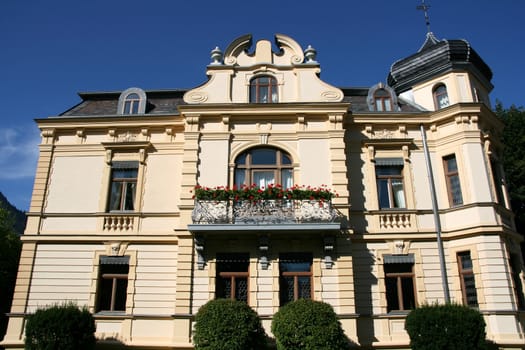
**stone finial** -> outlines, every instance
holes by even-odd
[[[308,46],[304,52],[304,54],[306,58],[306,63],[317,63],[316,59],[317,51],[310,45],[308,45]]]
[[[212,60],[211,65],[221,65],[223,62],[223,53],[219,48],[217,45],[211,52],[211,58]]]

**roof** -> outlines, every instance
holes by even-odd
[[[78,95],[83,99],[80,103],[64,112],[59,115],[59,117],[76,117],[117,116],[118,103],[121,91],[116,91],[112,92],[83,92]],[[172,90],[155,90],[145,91],[147,98],[146,115],[154,115],[179,114],[178,106],[187,104],[183,100],[183,96],[187,89],[174,89]],[[343,102],[351,102],[350,111],[354,113],[365,113],[370,111],[367,103],[368,87],[346,87],[341,89],[344,94]],[[398,98],[399,112],[418,112],[422,110],[399,99]]]
[[[493,85],[490,82],[492,78],[492,71],[467,41],[462,39],[446,40],[448,39],[437,40],[432,33],[428,33],[424,43],[418,52],[406,58],[396,61],[391,67],[387,80],[387,82],[398,94],[408,90],[417,83],[423,82],[431,79],[438,75],[454,70],[465,70],[470,72],[474,75],[491,90]]]

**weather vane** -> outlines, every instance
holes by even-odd
[[[431,32],[430,27],[430,22],[428,12],[429,7],[430,9],[430,5],[425,4],[425,0],[421,0],[421,5],[419,5],[415,8],[418,10],[422,10],[424,13],[427,29],[427,33],[429,33]]]

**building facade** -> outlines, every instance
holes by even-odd
[[[515,349],[524,347],[523,263],[520,251],[521,236],[515,231],[500,162],[502,146],[498,138],[503,126],[489,107],[492,71],[465,40],[437,40],[430,32],[419,52],[393,63],[386,82],[365,88],[339,88],[320,80],[315,48],[303,48],[289,36],[275,35],[275,45],[281,50],[274,53],[271,42],[262,40],[253,45],[250,34],[236,39],[223,51],[214,48],[206,73],[209,80],[194,89],[146,91],[136,87],[119,92],[80,93],[81,102],[58,116],[36,120],[42,135],[38,165],[8,330],[2,344],[8,349],[23,348],[24,316],[39,308],[68,299],[87,306],[95,315],[99,344],[144,349],[191,349],[193,319],[201,304],[218,297],[244,300],[261,316],[268,334],[273,314],[284,304],[299,298],[311,298],[332,304],[349,339],[363,347],[408,349],[409,340],[403,324],[409,309],[424,303],[444,302],[447,289],[452,301],[478,308],[486,318],[488,338],[503,348]],[[438,232],[442,238],[443,266],[439,255]]]

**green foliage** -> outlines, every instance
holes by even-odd
[[[196,350],[258,350],[266,348],[266,335],[261,323],[259,316],[246,303],[239,301],[227,299],[216,299],[208,302],[200,308],[196,315],[193,341]]]
[[[7,326],[7,318],[5,314],[10,311],[16,278],[21,248],[21,242],[19,236],[15,231],[15,221],[12,214],[2,205],[0,205],[0,340],[5,333]]]
[[[501,102],[497,102],[495,111],[499,118],[504,122],[505,126],[503,131],[502,140],[504,144],[503,159],[503,166],[505,171],[507,186],[510,195],[512,207],[515,214],[518,231],[525,235],[525,109],[522,107],[517,107],[513,105],[507,109],[502,106]]]
[[[284,306],[275,314],[272,323],[272,331],[275,336],[278,350],[333,350],[348,349],[350,345],[348,340],[345,335],[340,323],[332,307],[327,303],[305,299],[299,299]]]
[[[25,349],[30,350],[83,350],[94,349],[96,341],[94,334],[95,330],[95,322],[90,312],[85,307],[81,309],[73,303],[66,303],[62,305],[55,305],[45,309],[40,309],[28,317],[26,327]]]
[[[327,201],[338,195],[325,185],[319,187],[303,186],[295,185],[289,188],[284,188],[278,184],[270,184],[264,188],[254,184],[250,186],[243,185],[239,189],[235,186],[232,188],[221,186],[212,188],[200,186],[195,186],[194,191],[194,198],[198,200],[214,200],[218,201],[229,200],[250,200],[252,201],[274,199],[281,200],[312,200]]]
[[[485,323],[483,317],[479,311],[466,306],[455,304],[448,304],[442,305],[434,304],[432,305],[424,305],[413,310],[407,315],[405,326],[410,338],[410,345],[413,350],[440,350],[444,349],[453,350],[477,350],[486,348],[485,331]]]

